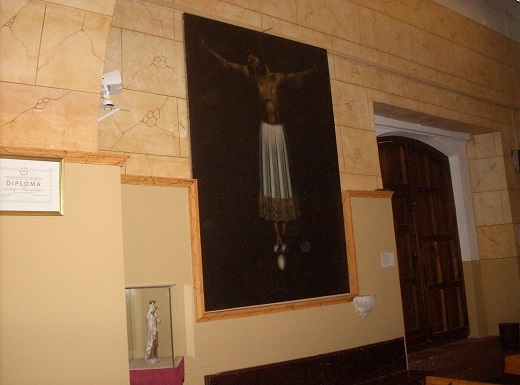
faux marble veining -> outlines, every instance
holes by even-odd
[[[468,159],[478,159],[497,156],[502,154],[502,150],[501,137],[499,133],[490,133],[488,134],[473,135],[466,145],[468,157]]]
[[[148,34],[156,36],[174,39],[175,35],[174,30],[174,11],[170,8],[163,7],[143,1],[129,0],[117,0],[112,23],[112,27],[118,27]]]
[[[425,0],[384,0],[384,12],[389,15],[415,26],[428,30],[430,29],[429,11],[428,9],[429,1]]]
[[[60,4],[69,7],[73,7],[78,9],[85,10],[110,16],[113,14],[116,0],[105,0],[101,1],[83,0],[47,0],[48,3]]]
[[[35,83],[40,41],[40,37],[45,11],[45,3],[41,1],[31,1],[24,2],[12,0],[3,1],[0,10],[0,51],[1,55],[0,66],[0,81],[6,81],[30,84]]]
[[[366,90],[365,88],[333,80],[331,83],[331,88],[335,121],[337,125],[368,129],[369,125],[368,110],[368,100]]]
[[[231,3],[217,0],[200,0],[196,1],[190,0],[175,0],[175,5],[183,9],[190,10],[195,10],[207,15],[208,14],[212,15],[213,18],[225,18],[245,25],[249,25],[255,28],[260,28],[261,24],[261,13],[257,11],[254,11],[248,8],[232,4]]]
[[[503,199],[503,195],[501,191],[490,191],[492,192],[473,193],[473,200],[475,219],[475,224],[478,226],[484,226],[504,224],[506,223],[504,204],[506,202],[509,209],[508,199],[507,195],[505,202]]]
[[[481,192],[501,190],[507,189],[505,165],[504,162],[504,158],[496,156],[496,157],[469,160],[470,179],[473,192]]]
[[[248,9],[269,16],[285,20],[290,22],[297,23],[297,0],[272,0],[264,2],[265,1],[251,0],[227,0],[228,3]]]
[[[389,92],[392,90],[392,78],[389,73],[376,67],[372,67],[361,63],[335,56],[334,59],[334,64],[336,76],[336,79],[345,82]]]
[[[332,35],[339,38],[355,42],[360,42],[360,29],[358,19],[358,6],[352,2],[336,0],[297,0],[298,24],[305,27]]]
[[[180,97],[186,98],[186,88],[184,54],[182,43],[167,39],[126,30],[123,30],[122,36],[123,78],[123,88],[128,89],[158,94]]]
[[[377,176],[381,174],[379,164],[379,158],[375,131],[370,131],[340,126],[339,130],[340,134],[339,138],[342,156],[343,169],[346,173],[351,174],[370,175]]]
[[[332,37],[325,33],[318,31],[311,30],[302,26],[271,17],[262,15],[262,30],[277,35],[281,35],[287,38],[295,41],[302,42],[326,49],[332,49]]]
[[[176,178],[191,178],[191,163],[188,158],[168,157],[143,154],[129,154],[129,157],[125,164],[123,172],[130,175],[137,175],[156,176]]]
[[[520,224],[520,190],[509,190],[508,192],[510,207],[508,211],[508,212],[511,216],[510,220],[508,219],[509,223]]]
[[[103,73],[107,73],[116,70],[122,71],[122,30],[119,28],[111,27],[108,37],[106,53]]]
[[[392,75],[392,93],[398,95],[433,105],[438,105],[439,103],[437,88],[428,84],[405,77],[397,75]]]
[[[359,7],[359,19],[361,35],[361,43],[367,46],[405,59],[412,60],[412,51],[410,31],[409,25],[382,13],[362,7]]]
[[[180,143],[180,134],[178,124],[178,116],[179,112],[176,98],[160,95],[125,90],[121,95],[114,95],[113,99],[117,106],[128,106],[131,111],[121,111],[101,121],[99,125],[99,143],[100,149],[104,150],[146,154],[181,156]],[[100,110],[99,115],[106,113],[104,110]],[[185,130],[181,131],[186,136]]]
[[[422,65],[432,67],[444,72],[451,73],[453,72],[454,57],[453,50],[453,43],[447,40],[437,36],[429,32],[419,28],[411,27],[412,51],[412,56],[414,62]]]
[[[472,27],[473,23],[469,19],[458,13],[451,11],[443,6],[432,1],[430,1],[428,5],[431,31],[437,35],[448,39],[454,42],[467,47],[472,45]]]
[[[477,235],[479,247],[480,259],[488,259],[505,258],[517,256],[517,248],[515,238],[514,227],[511,223],[506,225],[486,226],[477,227]]]
[[[10,83],[0,82],[0,142],[4,145],[27,147],[63,149],[89,151],[97,151],[97,125],[98,95],[94,94],[53,88],[39,87]]]
[[[380,12],[384,12],[385,9],[384,4],[385,0],[351,0],[352,2],[367,8],[375,10]]]
[[[48,4],[46,10],[41,42],[36,83],[37,85],[93,92],[99,92],[107,41],[111,18],[110,17],[72,8]]]
[[[343,1],[275,0],[265,1],[243,0],[172,0],[156,1],[134,0],[110,0],[102,3],[85,0],[64,0],[38,1],[3,0],[0,9],[0,47],[9,46],[9,51],[2,50],[0,81],[44,85],[52,89],[43,94],[41,86],[24,90],[21,95],[33,93],[31,103],[21,102],[28,109],[22,113],[16,106],[1,118],[16,116],[16,128],[24,127],[18,136],[34,134],[34,126],[44,127],[41,139],[21,139],[45,145],[64,132],[63,125],[68,125],[73,140],[57,139],[59,143],[81,148],[93,146],[92,129],[98,130],[95,118],[105,112],[98,109],[100,74],[120,68],[123,78],[124,93],[112,98],[132,111],[118,113],[99,123],[99,147],[132,154],[131,166],[136,170],[150,170],[148,153],[157,158],[154,164],[184,163],[189,157],[189,143],[183,43],[182,13],[174,8],[191,10],[221,19],[332,50],[345,56],[329,54],[336,125],[353,134],[371,130],[372,100],[498,130],[504,139],[501,163],[508,162],[507,153],[515,141],[512,125],[511,109],[494,103],[510,104],[520,85],[514,85],[511,61],[520,69],[520,45],[437,4],[426,0],[361,0]],[[344,161],[342,175],[357,187],[377,185],[372,159],[363,159],[369,182],[360,180],[356,151],[366,152],[353,137],[353,145],[341,149]],[[36,115],[30,105],[41,99],[54,107],[69,98],[70,102],[61,105],[65,116],[57,117],[56,129],[47,126],[54,118],[47,107]],[[477,180],[487,173],[484,159],[479,159],[472,167]],[[0,137],[15,141],[14,131],[10,122],[0,132]],[[508,165],[502,173],[509,184],[516,185]],[[487,186],[484,192],[500,191],[501,182]],[[162,172],[174,177],[165,167],[154,165],[152,173]],[[85,117],[85,111],[95,109],[93,116]],[[73,91],[67,96],[55,98],[67,90]],[[84,111],[72,102],[80,99]],[[88,91],[91,95],[81,94],[75,90]],[[513,46],[512,54],[508,54],[509,44]],[[144,159],[141,167],[135,159]]]
[[[344,190],[374,191],[383,188],[382,182],[382,178],[380,176],[362,175],[357,174],[342,173],[340,176],[341,189]]]

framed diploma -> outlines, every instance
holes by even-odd
[[[0,214],[9,215],[63,215],[63,159],[55,158],[41,158],[9,157],[0,156]]]

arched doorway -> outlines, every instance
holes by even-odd
[[[397,249],[406,338],[409,348],[416,348],[443,341],[448,341],[467,337],[469,330],[462,264],[452,183],[448,157],[429,145],[415,139],[398,136],[384,136],[378,138],[379,155],[384,188],[395,192],[392,201]]]

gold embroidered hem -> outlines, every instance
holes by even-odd
[[[274,222],[287,222],[299,219],[301,215],[299,201],[298,197],[282,198],[277,198],[267,197],[262,194],[259,194],[259,213],[260,217]]]

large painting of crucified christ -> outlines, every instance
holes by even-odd
[[[198,181],[201,253],[205,312],[211,312],[346,294],[349,290],[347,255],[334,122],[326,51],[319,48],[212,20],[184,14],[191,151],[193,178]]]

